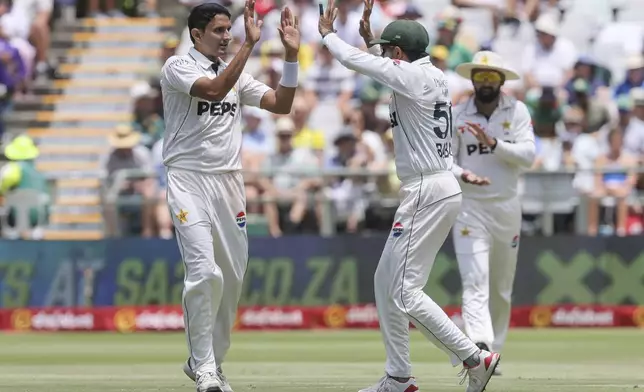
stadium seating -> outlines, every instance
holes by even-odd
[[[55,191],[50,224],[45,233],[46,239],[99,239],[103,237],[101,197],[101,174],[100,159],[108,150],[106,137],[116,124],[131,121],[131,100],[128,89],[149,69],[147,59],[157,59],[164,35],[163,31],[174,26],[174,20],[170,19],[84,19],[68,25],[57,25],[54,33],[55,46],[62,49],[66,61],[58,69],[63,78],[38,89],[38,103],[12,113],[10,121],[12,125],[18,125],[39,142],[41,153],[36,166],[53,181]]]

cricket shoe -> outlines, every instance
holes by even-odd
[[[389,376],[385,375],[379,382],[365,389],[360,390],[359,392],[418,392],[419,390],[414,377],[410,377],[408,381],[404,383],[400,382]]]
[[[477,366],[471,367],[464,363],[464,367],[458,376],[462,376],[461,385],[469,378],[469,382],[467,387],[466,392],[483,392],[490,380],[500,360],[500,354],[481,350],[479,353],[479,363]]]
[[[221,382],[221,392],[233,392],[233,389],[228,382],[224,373],[221,369],[220,365],[217,369],[217,376]],[[183,371],[189,379],[193,381],[197,381],[197,376],[194,371],[190,365],[190,357],[183,365]]]
[[[206,372],[198,375],[196,383],[197,392],[222,392],[222,384],[220,380],[215,372]]]
[[[233,392],[233,391],[224,374],[221,367],[217,367],[217,375],[222,383],[221,390],[223,392]],[[193,370],[190,364],[190,359],[189,357],[183,366],[183,370],[187,377],[189,377],[192,381],[196,381],[196,375]]]
[[[480,349],[486,351],[491,352],[491,351],[487,345],[488,344],[482,343],[476,343],[476,346]],[[500,366],[498,364],[493,373],[494,376],[501,376],[502,374]]]

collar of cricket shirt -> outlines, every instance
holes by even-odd
[[[431,62],[429,56],[425,56],[427,57],[423,57],[412,62],[412,64],[417,64],[421,65],[427,63],[427,64],[431,64]]]
[[[496,110],[507,110],[512,108],[514,104],[515,100],[514,98],[510,97],[505,94],[501,93],[501,97],[498,104]],[[467,103],[466,112],[469,115],[473,115],[478,113],[475,103],[475,98],[473,94]]]
[[[196,61],[198,65],[205,69],[211,68],[217,72],[217,68],[221,68],[223,62],[219,59],[218,63],[214,63],[193,47],[189,48],[189,55]],[[215,67],[212,66],[215,65]]]

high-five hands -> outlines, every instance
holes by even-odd
[[[263,20],[255,21],[255,0],[246,0],[245,4],[244,13],[244,22],[246,38],[246,42],[251,45],[256,44],[260,40],[261,36],[261,28],[263,24]]]
[[[371,28],[370,22],[370,18],[374,4],[374,0],[363,0],[364,6],[362,17],[360,21],[359,34],[364,40],[367,46],[369,46],[369,44],[374,38]]]
[[[278,29],[282,43],[285,49],[285,53],[286,57],[297,57],[300,45],[300,38],[299,21],[296,15],[295,17],[287,6],[281,13],[281,20]]]
[[[326,10],[322,10],[319,20],[318,29],[322,37],[323,37],[330,33],[335,32],[333,24],[338,14],[338,10],[335,6],[335,0],[329,0]]]

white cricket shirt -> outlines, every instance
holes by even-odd
[[[393,131],[395,160],[397,175],[401,181],[425,174],[442,171],[450,171],[453,159],[451,153],[452,139],[452,111],[447,79],[443,73],[430,62],[429,57],[422,58],[412,63],[381,57],[379,44],[370,48],[371,54],[344,43],[336,34],[332,33],[325,36],[324,43],[337,60],[346,67],[359,73],[370,77],[393,90],[390,106],[390,118]]]
[[[166,61],[161,72],[161,87],[164,107],[165,125],[163,156],[164,163],[167,167],[210,174],[215,174],[241,170],[242,129],[240,104],[259,107],[262,97],[271,88],[256,80],[249,73],[242,73],[238,81],[223,100],[210,102],[190,95],[191,88],[195,81],[202,77],[213,78],[226,67],[226,63],[221,62],[217,70],[213,69],[213,63],[193,47],[187,55],[173,56]]]
[[[489,177],[491,185],[481,186],[461,183],[464,197],[479,200],[507,200],[517,196],[517,187],[520,174],[525,170],[531,167],[535,158],[535,141],[530,114],[525,104],[503,94],[499,104],[489,119],[477,112],[473,97],[453,109],[455,136],[453,140],[454,166],[452,170],[459,180],[464,169],[483,177]],[[497,139],[497,145],[494,150],[479,142],[466,128],[466,121],[479,124],[487,134]]]

